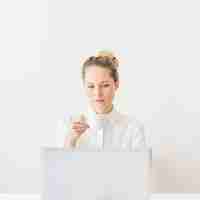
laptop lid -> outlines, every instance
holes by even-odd
[[[149,183],[151,162],[151,151],[149,150],[139,152],[117,151],[91,151],[87,150],[83,151],[75,150],[67,150],[60,148],[42,148],[41,154],[42,168],[42,180],[43,184],[42,193],[42,200],[114,200],[134,200],[132,199],[142,200],[147,199],[150,195]]]

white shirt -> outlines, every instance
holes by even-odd
[[[107,149],[119,149],[139,151],[146,148],[146,145],[144,132],[144,128],[142,124],[134,118],[124,114],[122,114],[113,108],[112,112],[105,114],[97,114],[89,108],[87,112],[84,113],[85,118],[87,123],[90,127],[81,135],[77,142],[76,147],[79,148]],[[70,132],[69,127],[69,120],[66,118],[64,126],[65,126],[64,131],[65,136]]]

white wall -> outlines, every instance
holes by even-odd
[[[200,138],[199,134],[200,130],[198,123],[200,116],[200,96],[198,92],[200,82],[198,78],[200,35],[199,23],[200,15],[199,11],[200,5],[199,1],[154,1],[94,1],[90,0],[80,1],[17,1],[8,0],[0,8],[4,17],[2,34],[0,51],[3,56],[0,62],[1,93],[0,116],[1,120],[0,133],[0,154],[1,158],[0,185],[0,192],[19,193],[37,193],[39,189],[39,145],[54,145],[56,140],[61,144],[62,136],[56,135],[56,126],[57,120],[62,118],[66,112],[72,113],[81,110],[86,106],[80,78],[80,66],[82,61],[89,56],[94,54],[97,50],[107,48],[113,50],[120,59],[120,70],[121,86],[115,102],[118,108],[122,111],[132,113],[145,124],[148,141],[153,149],[153,164],[154,170],[153,191],[158,192],[200,192],[200,175],[199,171],[200,165]],[[47,10],[49,6],[49,15],[47,21]]]
[[[44,122],[46,118],[46,113],[47,105],[44,103],[48,100],[42,97],[44,92],[42,88],[42,73],[40,63],[40,40],[48,39],[48,0],[7,0],[5,1],[0,1],[0,77],[0,162],[0,193],[36,193],[40,190],[38,182],[39,176],[38,172],[39,166],[39,146],[45,138],[44,133],[46,128]]]

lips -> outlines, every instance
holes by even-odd
[[[102,99],[97,99],[96,102],[104,102],[104,100]]]

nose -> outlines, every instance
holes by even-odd
[[[95,97],[99,98],[97,97],[102,97],[102,91],[101,87],[96,87],[94,91],[94,92]]]

